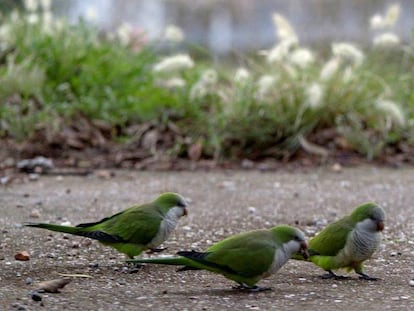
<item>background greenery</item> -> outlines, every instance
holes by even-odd
[[[105,134],[106,139],[124,144],[137,139],[137,126],[142,125],[144,129],[138,138],[138,147],[147,148],[143,132],[156,129],[160,135],[170,134],[171,139],[157,138],[153,144],[175,156],[186,157],[191,146],[198,145],[204,158],[238,158],[289,157],[302,147],[310,152],[321,153],[318,149],[306,147],[310,141],[328,150],[347,150],[359,153],[371,159],[389,151],[400,152],[414,144],[414,103],[413,46],[401,45],[392,49],[365,48],[365,58],[362,65],[353,67],[351,79],[344,79],[344,67],[326,81],[320,82],[320,72],[331,56],[329,50],[317,53],[315,61],[303,67],[288,67],[282,62],[268,63],[264,57],[256,54],[232,59],[230,66],[227,59],[213,62],[205,50],[185,43],[147,42],[139,34],[126,42],[116,33],[104,33],[81,21],[76,26],[53,18],[40,10],[36,12],[13,11],[1,16],[0,42],[0,138],[18,141],[38,140],[41,132],[44,145],[57,143],[54,137],[68,128],[78,128],[79,119],[87,119]],[[192,54],[195,59],[194,66],[171,72],[154,72],[154,66],[166,57],[182,51]],[[323,87],[323,95],[316,104],[311,105],[307,89],[313,82]],[[259,79],[264,75],[275,75],[276,82],[262,94]],[[235,81],[235,70],[242,64],[250,74],[242,81]],[[382,98],[393,103],[395,108],[382,109],[376,102]],[[168,86],[170,78],[182,79],[184,86]],[[201,93],[195,93],[196,86],[202,88]],[[65,147],[65,139],[59,142]]]

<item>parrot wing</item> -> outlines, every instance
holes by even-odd
[[[349,217],[345,217],[329,225],[313,238],[309,241],[309,249],[310,255],[335,256],[343,249],[346,243],[349,234],[354,228],[352,222]]]
[[[113,237],[117,242],[126,243],[140,244],[144,245],[149,243],[154,238],[158,232],[163,216],[154,206],[150,205],[132,207],[124,211],[103,219],[99,222],[79,225],[76,227],[84,227],[89,231],[102,232]]]
[[[206,253],[199,260],[207,266],[218,269],[224,272],[235,274],[243,277],[250,278],[259,276],[268,271],[273,262],[276,246],[270,235],[266,230],[234,236],[219,242],[207,249]]]

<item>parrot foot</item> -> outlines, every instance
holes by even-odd
[[[273,289],[270,287],[265,287],[255,286],[253,287],[252,287],[248,289],[246,289],[250,292],[259,292],[266,291],[270,291]]]
[[[163,251],[168,249],[168,247],[164,247],[166,248],[152,248],[147,252],[145,253],[150,254],[159,253]]]
[[[329,279],[342,280],[346,280],[351,278],[347,276],[338,275],[334,273],[330,270],[326,270],[328,271],[328,273],[321,276],[322,279]]]
[[[131,273],[135,273],[144,266],[142,263],[134,262],[127,262],[127,264],[132,266],[132,270],[130,270],[135,272],[129,272]],[[133,257],[129,259],[134,259]]]
[[[261,287],[256,285],[251,287],[241,283],[239,283],[239,285],[231,287],[234,289],[251,292],[259,292],[272,290],[272,288],[270,287]]]
[[[380,280],[380,279],[376,277],[372,277],[362,272],[356,272],[360,275],[359,279],[363,280],[374,281]]]

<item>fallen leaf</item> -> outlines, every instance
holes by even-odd
[[[36,290],[52,293],[57,293],[61,292],[58,290],[62,288],[66,285],[71,282],[71,279],[65,278],[58,278],[60,279],[56,279],[40,282],[37,286]]]
[[[14,257],[15,257],[15,260],[22,261],[26,261],[30,260],[30,256],[28,252],[26,251],[22,251],[17,253],[16,253]]]

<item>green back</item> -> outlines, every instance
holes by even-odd
[[[234,272],[243,277],[252,278],[260,276],[267,271],[273,262],[275,252],[276,244],[272,237],[271,233],[267,230],[256,230],[232,236],[213,245],[206,250],[207,255],[204,259],[208,262],[213,263]]]
[[[336,256],[340,250],[342,250],[346,243],[349,233],[353,230],[355,225],[348,215],[347,216],[335,222],[330,224],[326,227],[319,233],[313,238],[309,242],[309,251],[311,255],[316,253],[317,254],[325,256]]]
[[[120,237],[124,242],[136,244],[147,244],[155,237],[158,232],[162,218],[164,215],[154,203],[149,203],[139,206],[134,206],[129,208],[124,211],[102,220],[84,229],[90,231],[98,230],[108,234]]]

